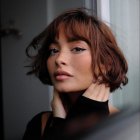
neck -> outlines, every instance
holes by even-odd
[[[65,103],[71,105],[75,104],[75,103],[80,96],[84,93],[84,90],[83,90],[79,92],[62,93],[59,95],[62,95],[61,98],[63,102],[67,102]]]
[[[67,95],[73,105],[77,100],[83,93],[83,91],[79,92],[73,93],[67,93]]]
[[[75,104],[77,100],[84,92],[84,89],[83,91],[77,92],[65,93],[61,93],[59,94],[63,104],[66,111],[67,113],[68,111],[71,107],[71,105],[72,107],[74,103]]]

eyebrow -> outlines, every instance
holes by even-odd
[[[83,40],[79,38],[68,38],[67,41],[70,42],[77,42],[82,40],[83,41],[85,40]]]
[[[89,43],[90,42],[86,39],[82,37],[77,37],[79,38],[72,37],[74,38],[68,38],[67,41],[69,43],[74,42],[85,41],[88,45]],[[58,40],[54,39],[55,40],[51,43],[59,45],[60,44]]]
[[[68,40],[66,41],[70,42],[74,42],[83,41],[87,43],[89,46],[90,44],[89,40],[81,36],[82,37],[78,36],[80,37],[74,37],[68,38]]]
[[[52,44],[59,44],[59,40],[58,42],[55,38],[52,42]]]

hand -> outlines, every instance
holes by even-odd
[[[103,102],[108,100],[109,99],[110,89],[109,87],[105,86],[105,84],[92,83],[89,87],[84,93],[83,96],[84,96],[93,100],[99,101]]]
[[[53,98],[51,104],[54,117],[65,118],[66,118],[66,112],[63,105],[60,97],[58,91],[57,93],[56,89],[54,89]]]

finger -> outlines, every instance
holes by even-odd
[[[94,87],[93,95],[96,99],[96,100],[100,101],[102,97],[102,85],[100,84],[96,84],[95,89]]]
[[[105,92],[105,85],[103,84],[101,84],[98,86],[99,90],[97,97],[98,102],[99,101],[103,101],[104,99],[105,94],[104,96]]]
[[[100,91],[98,95],[98,100],[103,101],[107,101],[109,98],[110,90],[109,86],[108,88],[105,84],[102,84],[100,90]]]
[[[87,89],[83,95],[84,96],[93,100],[102,101],[104,101],[108,100],[109,96],[109,88],[104,85],[106,84],[99,84],[95,83],[97,84],[91,84],[91,86]]]
[[[95,100],[97,100],[97,97],[100,90],[100,84],[99,86],[96,82],[96,84],[91,84],[91,86],[87,89],[83,95],[88,98]]]
[[[91,96],[91,95],[93,92],[96,85],[97,84],[92,84],[88,87],[90,88],[87,88],[87,89],[84,93],[83,95],[86,96]]]
[[[110,87],[106,87],[105,90],[105,92],[103,100],[105,101],[109,100],[110,91]]]

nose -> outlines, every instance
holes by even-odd
[[[61,50],[56,58],[55,62],[57,66],[66,65],[68,64],[68,54],[67,53],[62,51],[61,53]]]

